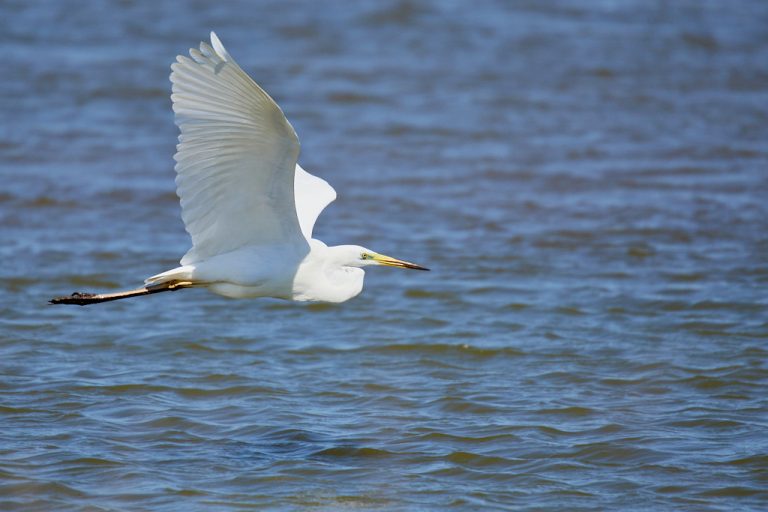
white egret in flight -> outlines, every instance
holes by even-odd
[[[363,288],[364,266],[379,265],[421,270],[429,269],[354,245],[329,246],[312,237],[313,226],[321,211],[336,198],[336,192],[326,181],[308,173],[298,165],[299,143],[296,133],[277,104],[239,66],[226,50],[215,33],[211,32],[211,44],[201,43],[199,49],[190,49],[190,57],[178,56],[171,73],[173,110],[180,133],[175,159],[177,193],[180,198],[183,222],[192,240],[192,248],[180,259],[181,266],[147,278],[144,287],[128,291],[104,294],[75,293],[70,296],[52,299],[50,303],[83,305],[191,287],[204,287],[219,295],[235,298],[272,297],[298,301],[344,302],[358,295]]]

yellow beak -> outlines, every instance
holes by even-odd
[[[413,263],[401,260],[388,256],[380,254],[374,254],[372,259],[382,265],[426,271],[429,271],[430,269]]]

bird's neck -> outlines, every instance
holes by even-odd
[[[297,271],[294,281],[294,300],[311,301],[319,301],[337,303],[343,302],[352,298],[359,294],[362,290],[364,278],[364,271],[359,268],[344,265],[344,246],[328,247],[321,242],[312,239],[311,250]]]

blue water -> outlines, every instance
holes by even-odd
[[[0,86],[0,276],[0,509],[5,510],[547,510],[765,510],[768,503],[768,4],[760,1],[416,2],[3,2],[0,6],[0,37],[5,58]],[[169,64],[214,29],[237,60],[280,104],[302,139],[301,166],[333,183],[340,197],[320,218],[314,234],[329,244],[353,243],[429,266],[431,273],[370,269],[362,295],[339,306],[294,304],[270,299],[232,301],[196,289],[80,308],[46,305],[50,297],[78,291],[113,291],[138,286],[145,277],[173,267],[190,244],[180,219],[171,166],[177,134],[170,107]]]

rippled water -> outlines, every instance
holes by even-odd
[[[768,503],[768,4],[759,0],[731,2],[567,2],[2,2],[0,16],[4,63],[0,89],[0,211],[2,271],[0,362],[0,508],[4,510],[239,510],[252,508],[416,510],[761,510]],[[195,290],[81,308],[46,306],[47,298],[76,290],[118,290],[173,266],[188,247],[174,193],[172,162],[176,133],[170,109],[168,67],[174,57],[206,36],[214,28],[235,57],[280,103],[302,138],[302,166],[334,183],[341,197],[320,219],[315,234],[330,244],[354,243],[433,267],[431,274],[381,269],[369,271],[363,295],[341,306],[297,305],[273,300],[233,301]]]

